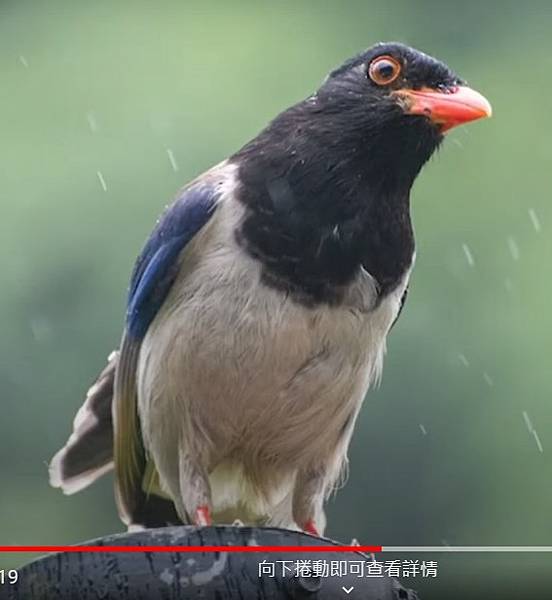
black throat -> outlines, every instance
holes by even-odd
[[[236,236],[243,248],[263,264],[263,279],[269,285],[285,291],[304,304],[339,304],[347,287],[363,267],[377,282],[380,300],[396,287],[412,263],[414,241],[409,208],[410,189],[417,174],[441,140],[439,134],[423,120],[389,112],[366,121],[366,115],[356,110],[358,105],[331,107],[315,96],[279,115],[261,134],[231,158],[239,165],[239,199],[247,208],[245,218]]]

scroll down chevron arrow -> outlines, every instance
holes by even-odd
[[[347,594],[350,594],[351,592],[354,588],[354,586],[347,588],[343,586],[342,587],[343,591]]]

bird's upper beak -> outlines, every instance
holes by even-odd
[[[459,86],[450,90],[442,91],[426,88],[417,90],[409,89],[402,89],[394,93],[401,98],[406,114],[426,116],[433,122],[439,126],[441,131],[444,132],[456,126],[479,119],[492,116],[492,107],[486,98],[478,92],[466,86]]]

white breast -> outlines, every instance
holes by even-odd
[[[145,444],[158,463],[168,463],[179,445],[185,444],[185,450],[199,457],[206,469],[214,474],[212,485],[225,488],[217,496],[222,504],[230,504],[259,489],[265,503],[278,502],[295,470],[312,461],[327,461],[329,486],[342,468],[356,415],[367,389],[380,377],[387,333],[397,315],[408,277],[373,310],[365,310],[375,302],[375,287],[372,278],[364,271],[351,286],[344,306],[307,308],[279,292],[262,284],[259,264],[243,252],[234,240],[233,229],[242,217],[242,208],[228,195],[223,198],[211,222],[197,237],[183,257],[180,276],[144,340],[139,363],[139,407]],[[230,493],[228,471],[241,474]],[[158,466],[162,477],[170,477],[170,467]]]

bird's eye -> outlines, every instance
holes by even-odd
[[[380,86],[387,85],[395,81],[400,74],[401,70],[401,65],[397,60],[390,56],[380,56],[372,61],[369,66],[368,75],[373,82]]]

